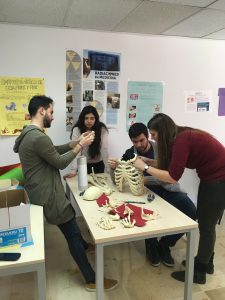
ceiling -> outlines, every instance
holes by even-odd
[[[219,0],[215,1],[209,0],[109,0],[0,0],[0,23],[8,23],[32,25],[43,26],[53,26],[67,28],[75,28],[79,29],[105,31],[160,35],[179,36],[196,38],[219,39],[225,40],[225,0]]]

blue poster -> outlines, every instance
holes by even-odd
[[[129,81],[128,84],[127,98],[126,127],[127,131],[130,126],[137,122],[143,122],[146,126],[148,122],[156,113],[162,112],[163,94],[163,83],[159,82],[149,82],[133,81]]]

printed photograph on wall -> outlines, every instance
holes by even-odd
[[[93,101],[93,90],[85,90],[83,93],[83,101]]]
[[[120,94],[108,94],[107,97],[107,108],[110,109],[119,109],[120,107]]]

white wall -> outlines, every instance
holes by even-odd
[[[127,80],[146,81],[161,81],[165,82],[163,112],[169,114],[179,125],[188,125],[206,130],[212,133],[225,145],[224,117],[217,117],[218,98],[217,93],[219,87],[224,87],[225,83],[225,41],[218,41],[183,38],[115,33],[110,33],[69,29],[19,26],[0,24],[0,76],[45,77],[46,94],[55,100],[55,120],[49,134],[56,145],[68,141],[70,135],[65,129],[65,117],[66,113],[65,102],[65,83],[66,79],[65,68],[65,51],[70,48],[82,55],[83,49],[117,52],[121,53],[121,107],[119,119],[119,129],[110,132],[109,147],[111,156],[120,156],[127,147],[131,144],[125,129],[126,94]],[[186,114],[184,110],[184,90],[203,90],[211,89],[213,94],[212,113]],[[18,157],[11,151],[16,137],[0,137],[0,166],[18,162]],[[194,200],[196,193],[197,178],[193,171],[188,171],[183,176],[182,181]]]

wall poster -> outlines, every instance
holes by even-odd
[[[100,116],[101,121],[105,123],[109,128],[116,128],[118,124],[118,114],[120,107],[120,94],[119,90],[120,68],[120,54],[112,52],[103,52],[83,49],[83,106],[87,105],[91,105],[95,106]]]
[[[213,91],[207,90],[200,90],[198,91],[186,91],[184,92],[185,96],[185,111],[188,112],[208,112],[211,110],[212,92]]]
[[[225,116],[225,88],[220,88],[218,89],[219,103],[218,112],[218,116]]]
[[[162,112],[163,94],[163,83],[159,82],[151,82],[133,81],[129,81],[127,91],[127,103],[126,128],[128,131],[130,126],[137,122],[141,122],[146,125],[153,115],[158,114],[156,113]]]
[[[67,50],[66,53],[66,130],[70,132],[74,123],[78,118],[82,108],[81,107],[81,79],[82,81],[81,73],[82,69],[81,58],[78,53],[72,50]]]
[[[72,127],[76,122],[83,107],[90,104],[96,108],[100,116],[100,120],[106,124],[108,128],[117,128],[118,122],[118,114],[120,107],[120,94],[119,90],[120,68],[120,53],[98,51],[83,49],[83,58],[80,57],[78,53],[72,50],[67,50],[66,53],[66,119],[66,129],[70,132]]]
[[[42,95],[45,93],[44,88],[44,78],[35,78],[13,77],[0,77],[0,134],[4,136],[11,135],[19,135],[23,128],[23,126],[30,123],[30,116],[27,111],[29,100],[35,95]]]

